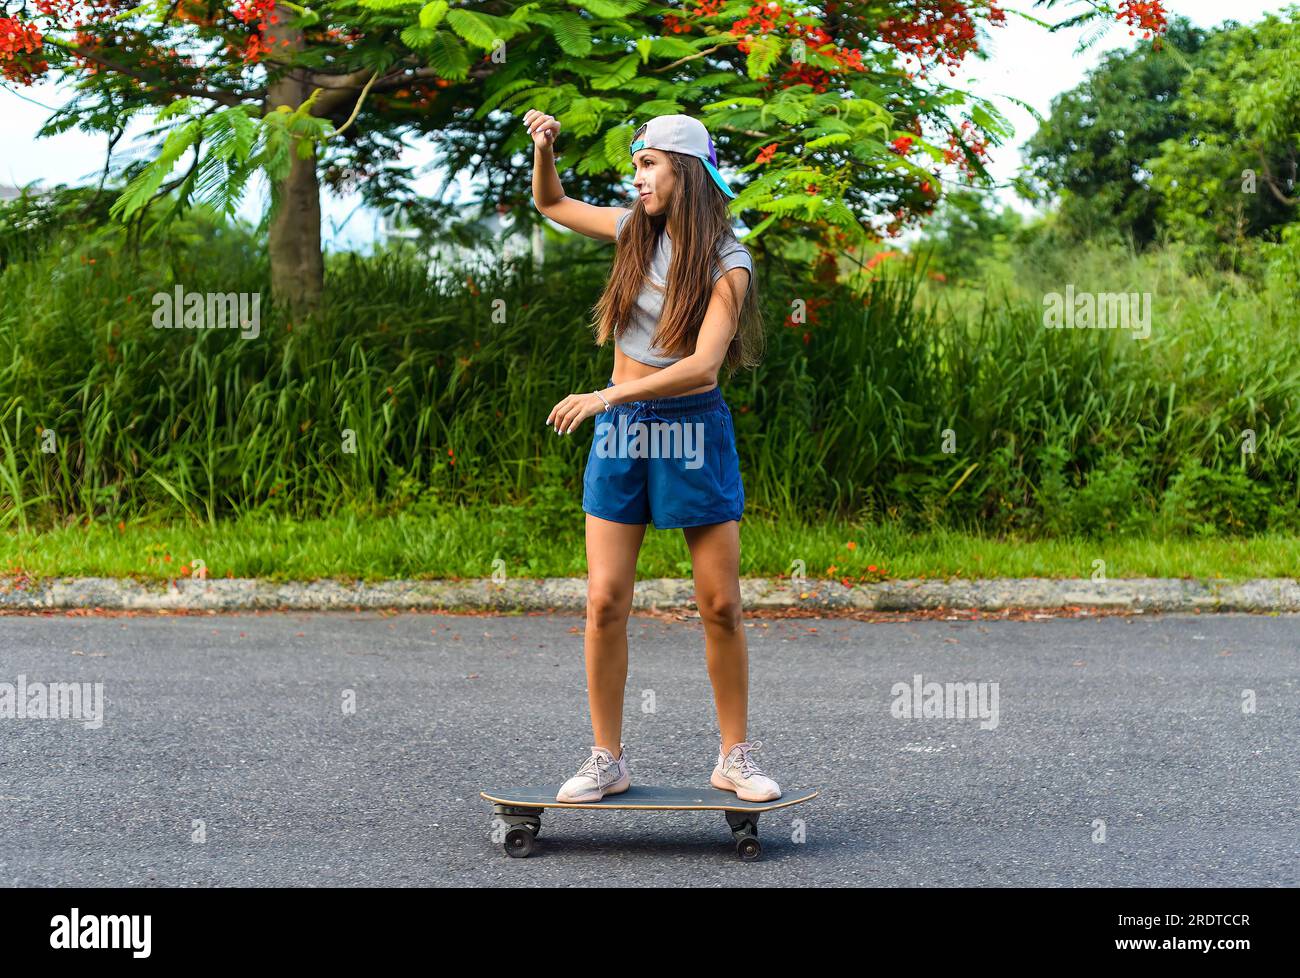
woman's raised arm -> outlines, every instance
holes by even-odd
[[[559,224],[598,240],[616,241],[617,218],[628,208],[597,206],[566,197],[555,164],[553,147],[560,130],[559,120],[531,108],[524,114],[524,122],[534,142],[534,173],[532,186],[534,203],[539,212]]]

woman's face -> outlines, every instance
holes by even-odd
[[[674,169],[664,153],[651,149],[643,149],[634,154],[633,159],[636,170],[633,182],[647,215],[665,214],[675,183]]]

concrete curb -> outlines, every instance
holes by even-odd
[[[335,582],[279,583],[258,579],[181,579],[164,583],[105,578],[64,578],[33,582],[0,579],[0,611],[31,611],[63,609],[217,611],[259,610],[398,609],[527,611],[531,610],[586,611],[586,579],[580,578],[438,581]],[[1103,581],[1068,579],[907,580],[848,586],[835,581],[747,578],[740,581],[745,609],[806,609],[903,612],[939,609],[994,611],[1012,608],[1054,609],[1071,607],[1172,612],[1205,611],[1300,612],[1300,580],[1283,578],[1241,581],[1140,578]],[[694,607],[694,585],[689,579],[655,579],[636,582],[633,607],[640,610]]]

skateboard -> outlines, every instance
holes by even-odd
[[[559,786],[538,786],[479,792],[481,797],[493,803],[492,825],[495,829],[499,823],[506,828],[502,849],[511,857],[524,858],[536,851],[543,809],[602,809],[676,811],[721,810],[736,841],[736,853],[742,861],[753,861],[761,856],[761,847],[757,835],[759,813],[802,803],[817,796],[817,790],[784,790],[782,796],[771,801],[753,802],[740,799],[735,793],[715,788],[679,788],[633,785],[624,792],[608,795],[598,802],[564,803],[555,801]]]

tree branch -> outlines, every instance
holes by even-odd
[[[385,76],[380,85],[381,88],[387,88],[396,87],[405,82],[416,81],[427,79],[436,79],[440,77],[433,68],[417,68],[408,74],[406,69]]]
[[[358,115],[365,98],[371,87],[378,77],[379,73],[377,69],[372,75],[370,79],[362,89],[358,97],[351,113],[342,126],[337,129],[333,135],[337,136],[349,128],[353,123]]]
[[[110,137],[107,146],[105,163],[97,191],[102,192],[104,188],[110,168],[112,155],[116,145],[126,132],[124,126],[115,126],[109,134]]]
[[[381,91],[419,80],[440,77],[434,69],[425,67],[411,69],[406,66],[400,66],[381,76],[376,72],[369,75],[363,70],[339,76],[325,76],[309,72],[303,82],[313,88],[326,89],[317,100],[317,113],[322,116],[329,116],[346,101],[349,93],[360,88],[362,92],[358,104],[368,90]]]
[[[700,51],[688,56],[683,57],[675,61],[656,69],[651,69],[651,73],[658,73],[670,70],[680,65],[717,51],[723,48],[733,46],[732,44],[719,44],[714,46]]]
[[[297,75],[292,71],[286,72],[289,76],[309,87],[325,89],[329,91],[342,90],[355,90],[363,86],[368,76],[373,77],[372,73],[363,68],[343,75],[336,75],[314,71],[304,71],[301,75]]]
[[[324,89],[317,100],[315,115],[322,117],[330,116],[348,100],[349,93],[362,89],[381,91],[419,80],[436,79],[441,77],[434,68],[415,64],[405,61],[391,69],[381,77],[365,68],[344,74],[331,74],[308,70],[302,71],[288,70],[285,75],[312,89]],[[469,70],[469,78],[480,80],[495,72],[495,65],[480,61]]]
[[[163,82],[169,91],[206,99],[230,106],[242,104],[246,100],[260,97],[260,93],[239,94],[208,89],[172,82]],[[117,73],[157,86],[160,80],[136,69],[122,65],[88,49],[70,44],[59,44],[63,49],[95,62]]]
[[[1262,150],[1256,150],[1264,173],[1264,182],[1279,202],[1286,206],[1294,206],[1300,203],[1300,197],[1291,197],[1283,193],[1279,188],[1275,179],[1272,174],[1266,157]]]

